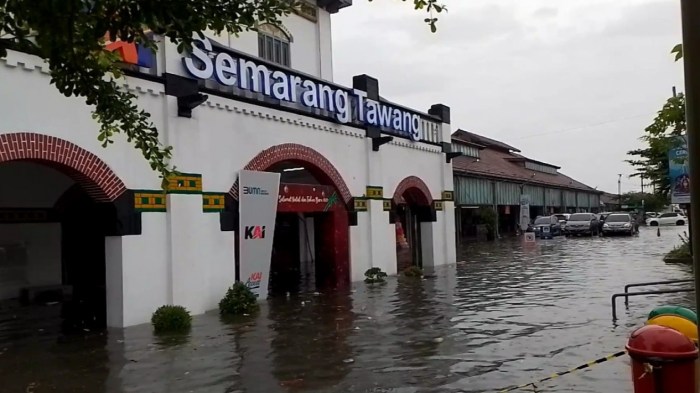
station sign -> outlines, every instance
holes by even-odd
[[[266,102],[272,99],[277,100],[283,109],[288,106],[305,108],[311,113],[325,117],[332,121],[344,124],[363,125],[376,127],[385,133],[416,141],[429,139],[439,125],[434,121],[424,118],[417,112],[368,98],[365,91],[341,87],[286,68],[271,65],[247,55],[228,49],[219,47],[215,50],[211,41],[207,37],[195,40],[191,53],[182,59],[185,70],[190,76],[200,80],[216,82],[218,88],[228,88],[233,94]]]

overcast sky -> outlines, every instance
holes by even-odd
[[[432,35],[423,20],[426,16],[400,0],[355,0],[353,5],[333,16],[334,81],[351,86],[352,76],[365,73],[378,78],[382,97],[422,111],[437,102],[451,107],[453,131],[460,128],[503,141],[520,149],[525,156],[561,166],[561,172],[594,187],[616,194],[618,173],[623,173],[622,192],[640,189],[639,178],[627,179],[632,170],[624,161],[628,150],[641,146],[638,138],[671,93],[674,85],[683,91],[682,64],[674,62],[669,52],[681,39],[679,0],[443,0],[450,12],[439,15],[438,32]]]

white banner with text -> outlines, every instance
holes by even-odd
[[[263,299],[267,297],[277,208],[280,177],[279,173],[242,170],[239,175],[239,244],[240,250],[239,255],[240,279],[257,297]]]

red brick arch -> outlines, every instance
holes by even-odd
[[[433,199],[430,190],[423,180],[415,176],[410,176],[403,179],[398,185],[393,197],[394,204],[403,204],[409,202],[420,205],[427,206],[431,205]]]
[[[88,194],[98,202],[110,202],[114,200],[126,191],[126,187],[120,178],[96,155],[68,141],[52,136],[34,133],[23,132],[19,133],[0,134],[0,163],[15,161],[22,161],[33,162],[51,167],[70,177],[77,183],[81,185]]]
[[[303,145],[291,143],[287,143],[274,146],[264,150],[254,157],[244,168],[247,170],[264,171],[276,164],[283,161],[295,161],[312,165],[308,170],[320,180],[324,180],[334,186],[338,191],[346,204],[351,201],[352,195],[342,177],[334,165],[319,152],[309,147]],[[238,191],[239,183],[237,179],[231,188],[229,193],[234,199],[238,200]]]

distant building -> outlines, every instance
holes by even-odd
[[[560,167],[523,156],[517,148],[492,139],[459,129],[452,136],[452,151],[464,154],[453,159],[454,193],[458,234],[464,236],[475,235],[480,223],[478,209],[486,207],[497,210],[499,234],[515,232],[519,220],[521,195],[529,199],[530,217],[557,213],[596,212],[600,210],[600,197],[602,193],[559,172]]]
[[[607,212],[619,210],[620,206],[620,200],[618,195],[605,192],[602,192],[600,199],[601,211],[609,211]]]

